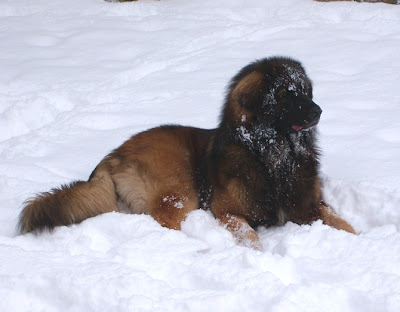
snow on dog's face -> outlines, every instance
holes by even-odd
[[[236,125],[244,126],[249,130],[255,130],[267,127],[274,130],[278,133],[283,133],[298,132],[304,130],[309,129],[318,124],[322,109],[312,101],[312,85],[303,68],[299,62],[286,58],[270,58],[255,62],[245,67],[233,79],[230,88],[225,110],[229,117],[229,120],[234,121]],[[228,106],[231,112],[227,111]]]

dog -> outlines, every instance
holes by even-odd
[[[299,224],[308,224],[320,219],[327,225],[355,234],[354,229],[323,202],[319,175],[319,152],[316,142],[318,124],[322,110],[313,100],[312,84],[300,62],[286,57],[272,57],[255,61],[242,69],[232,79],[228,87],[218,127],[214,129],[203,129],[173,125],[161,126],[136,134],[104,158],[94,170],[87,181],[77,181],[38,195],[26,202],[19,219],[19,228],[22,233],[50,230],[57,226],[77,223],[102,213],[117,211],[150,215],[164,227],[177,230],[187,214],[196,209],[210,209],[214,215],[233,235],[238,244],[260,250],[262,246],[255,228],[259,226],[282,225],[289,221]]]

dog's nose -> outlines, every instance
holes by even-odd
[[[315,104],[311,109],[310,112],[310,118],[313,120],[319,118],[322,112],[322,110],[319,106]]]

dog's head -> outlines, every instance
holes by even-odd
[[[312,101],[312,84],[301,64],[294,60],[287,58],[275,57],[261,60],[252,63],[241,70],[232,80],[228,92],[224,110],[223,112],[222,121],[237,125],[245,125],[247,128],[256,125],[263,125],[273,129],[279,133],[283,133],[298,132],[309,129],[318,124],[322,109]]]

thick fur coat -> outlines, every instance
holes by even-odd
[[[105,212],[118,211],[149,214],[163,226],[173,229],[180,229],[180,224],[189,212],[199,208],[210,209],[225,227],[232,232],[238,243],[258,249],[262,246],[254,228],[261,225],[281,225],[288,221],[302,224],[321,219],[328,225],[354,233],[353,227],[340,218],[323,202],[319,177],[319,153],[316,143],[316,128],[322,109],[312,101],[312,84],[301,64],[289,58],[274,57],[256,61],[243,68],[232,80],[228,88],[218,127],[210,130],[179,126],[161,126],[135,135],[103,159],[86,182],[79,181],[41,194],[27,201],[21,214],[19,226],[22,233],[51,229],[57,226],[81,222],[85,219]]]

